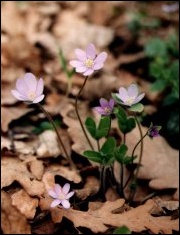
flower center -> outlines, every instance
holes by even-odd
[[[92,68],[94,64],[94,61],[91,59],[86,59],[86,61],[84,63],[87,68]]]
[[[62,193],[59,194],[59,199],[62,200],[66,199],[65,195]]]
[[[33,101],[36,97],[36,93],[32,91],[31,90],[28,94],[28,96],[29,100]]]
[[[129,97],[126,101],[125,103],[129,105],[132,105],[133,101],[134,103],[134,98],[133,97]]]
[[[104,110],[107,114],[111,112],[111,109],[109,107],[105,107]]]

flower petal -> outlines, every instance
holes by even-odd
[[[11,90],[12,95],[17,99],[23,101],[27,101],[28,100],[27,97],[24,96],[16,90]]]
[[[54,190],[58,196],[62,191],[62,188],[59,184],[55,184]]]
[[[134,97],[134,98],[138,96],[139,92],[138,88],[136,84],[131,84],[127,89],[127,90],[129,97]]]
[[[62,205],[65,209],[69,209],[70,208],[70,204],[68,200],[62,200],[61,203]]]
[[[70,184],[68,183],[67,183],[63,186],[62,191],[65,195],[66,194],[68,193],[70,188]]]
[[[24,80],[26,85],[28,89],[28,90],[36,92],[34,91],[36,91],[37,83],[36,77],[31,73],[26,73],[24,76]]]
[[[76,57],[79,61],[83,62],[87,59],[86,54],[86,52],[81,49],[77,48],[76,50],[75,48],[75,53]]]
[[[92,74],[93,74],[94,70],[93,69],[89,69],[83,73],[84,76],[88,76]]]
[[[95,63],[99,63],[104,64],[104,63],[107,58],[107,53],[105,52],[101,52],[96,58],[94,61]]]
[[[119,97],[124,103],[129,97],[127,91],[124,87],[120,87],[119,92],[118,98]]]
[[[33,103],[38,103],[42,101],[44,99],[45,95],[43,94],[39,96],[34,99]]]
[[[74,195],[74,192],[73,191],[71,192],[66,195],[66,199],[68,199]]]
[[[49,190],[48,193],[51,197],[57,199],[58,197],[58,196],[54,190]]]
[[[83,62],[75,60],[71,60],[69,63],[70,65],[76,68],[77,67],[81,67],[85,64]]]
[[[103,108],[99,106],[94,108],[99,114],[104,115],[105,115],[105,112]]]
[[[59,199],[55,199],[51,204],[50,206],[52,207],[56,207],[58,205],[63,201]]]
[[[95,46],[91,43],[87,46],[86,53],[87,58],[94,59],[95,59],[96,54],[96,50]]]
[[[44,82],[42,78],[40,78],[37,83],[36,94],[38,96],[40,96],[43,92],[44,86]]]
[[[103,68],[104,64],[102,63],[96,62],[93,67],[94,70],[98,70],[102,68]]]
[[[145,94],[146,93],[142,93],[134,100],[133,104],[136,104],[137,103],[144,98]]]
[[[115,102],[114,99],[111,98],[109,101],[109,106],[112,110],[114,107]]]
[[[108,106],[109,106],[108,103],[108,101],[106,99],[102,98],[100,100],[100,104],[102,108],[104,108]]]
[[[88,69],[83,65],[80,67],[76,67],[76,72],[82,73],[86,71]]]
[[[18,92],[25,96],[27,96],[28,92],[28,88],[27,87],[24,79],[20,78],[18,80],[17,78],[16,84],[16,88]]]

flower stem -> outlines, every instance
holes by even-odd
[[[100,145],[99,140],[98,138],[97,143],[98,151],[100,151]]]
[[[135,119],[139,129],[140,135],[140,139],[136,144],[132,152],[132,160],[131,164],[133,164],[134,154],[137,147],[141,142],[141,144],[140,155],[138,164],[137,168],[136,177],[137,179],[137,173],[139,169],[141,163],[143,150],[143,139],[146,137],[147,133],[143,136],[139,121],[138,120],[135,114],[134,115]],[[128,179],[127,180],[123,188],[124,190],[125,188],[129,182],[130,178],[131,179],[133,172],[132,170],[131,172]]]
[[[61,146],[63,150],[65,154],[65,155],[71,166],[71,167],[75,168],[75,166],[67,152],[62,140],[60,136],[56,126],[51,116],[43,107],[40,103],[37,103],[38,106],[46,116],[50,123],[52,124],[55,131],[57,135],[58,140],[58,144],[61,151]]]
[[[105,196],[105,190],[106,176],[106,167],[103,165],[101,165],[99,169],[100,171],[100,190],[102,193],[102,197],[103,201],[105,198],[104,194]]]
[[[78,100],[83,89],[85,85],[88,78],[88,76],[86,76],[83,84],[80,90],[79,91],[78,95],[76,96],[75,103],[75,110],[80,124],[84,134],[88,142],[90,147],[91,147],[92,150],[94,150],[93,146],[88,137],[82,122],[80,116],[78,112],[78,104],[77,106]]]

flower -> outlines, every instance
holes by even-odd
[[[118,97],[122,102],[120,103],[127,106],[131,106],[137,103],[141,100],[142,100],[145,94],[146,93],[143,93],[139,94],[139,90],[136,84],[131,84],[127,89],[123,87],[120,87],[119,92],[120,93],[115,93],[116,97]]]
[[[55,184],[54,189],[48,191],[49,195],[53,198],[56,199],[51,203],[51,207],[55,207],[60,204],[62,204],[62,206],[66,209],[70,208],[70,204],[68,199],[74,195],[74,191],[70,192],[69,193],[70,185],[71,184],[67,183],[62,187],[58,184]]]
[[[91,42],[87,47],[86,51],[84,51],[80,49],[75,49],[75,53],[77,60],[72,60],[70,61],[70,65],[74,67],[76,71],[76,72],[83,73],[84,77],[85,76],[91,75],[94,71],[101,69],[104,65],[104,63],[107,57],[107,53],[106,52],[102,52],[98,55],[96,55],[96,49],[95,47]]]
[[[153,124],[149,129],[147,133],[148,136],[152,138],[155,137],[159,136],[159,132],[161,128],[161,126],[156,126],[158,125],[153,126]]]
[[[110,99],[108,102],[106,99],[102,98],[100,100],[100,105],[102,106],[95,107],[95,109],[99,114],[107,116],[111,114],[113,110],[114,106],[114,99]]]
[[[21,78],[17,79],[16,84],[16,90],[11,90],[12,95],[19,100],[24,101],[26,101],[32,103],[38,103],[44,99],[44,94],[41,93],[43,93],[44,83],[42,78],[41,78],[37,81],[36,77],[31,73],[26,73],[23,78]]]

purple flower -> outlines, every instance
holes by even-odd
[[[62,187],[58,184],[55,184],[54,189],[48,191],[49,195],[54,199],[56,199],[51,203],[51,207],[55,207],[60,204],[62,204],[62,206],[66,209],[70,208],[69,198],[73,196],[74,195],[74,191],[70,192],[69,193],[70,185],[71,184],[67,183]]]
[[[147,133],[149,137],[153,137],[151,138],[159,136],[159,132],[161,128],[161,126],[151,126],[148,131]]]
[[[136,84],[131,84],[127,89],[123,87],[120,87],[119,92],[119,93],[114,94],[123,102],[121,102],[122,104],[127,106],[131,106],[137,103],[141,100],[142,100],[145,94],[146,93],[143,93],[139,94],[139,90]]]
[[[76,72],[81,73],[85,76],[91,75],[93,72],[98,70],[102,68],[107,57],[107,53],[105,52],[101,52],[98,56],[96,53],[96,49],[95,47],[91,42],[87,47],[86,51],[80,50],[82,49],[75,49],[75,53],[77,60],[72,60],[70,61],[70,65],[74,67],[76,71]]]
[[[32,103],[38,103],[44,99],[43,88],[44,90],[44,83],[42,78],[41,78],[37,81],[36,77],[31,73],[26,73],[23,78],[21,78],[17,79],[16,84],[16,90],[11,90],[12,95],[19,100],[24,101],[26,101]]]
[[[102,106],[95,107],[95,109],[99,114],[107,116],[111,114],[113,112],[114,104],[114,102],[115,104],[114,99],[110,99],[108,102],[106,99],[102,98],[100,100],[100,105]]]

